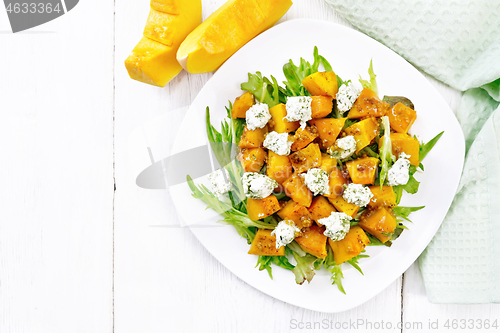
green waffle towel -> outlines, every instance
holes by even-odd
[[[464,92],[457,116],[465,135],[467,152],[461,181],[452,205],[440,229],[419,260],[421,270],[429,301],[436,303],[477,303],[500,302],[500,82],[500,2],[488,0],[467,1],[453,0],[436,1],[432,0],[403,1],[399,0],[373,1],[369,0],[326,0],[338,13],[358,29],[397,52],[416,67],[449,85]]]

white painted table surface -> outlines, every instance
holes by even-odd
[[[138,152],[131,148],[134,130],[149,120],[159,117],[170,120],[161,128],[168,133],[168,140],[154,150],[164,157],[170,152],[178,125],[185,115],[176,109],[188,105],[211,76],[182,73],[163,89],[129,80],[123,62],[141,36],[149,9],[148,0],[134,1],[85,0],[63,17],[23,33],[11,34],[5,11],[0,8],[0,60],[3,66],[0,78],[0,332],[285,332],[309,325],[344,326],[339,332],[355,331],[367,332],[384,322],[393,325],[389,332],[427,332],[429,322],[439,321],[440,329],[447,319],[494,319],[500,317],[500,305],[438,305],[428,303],[419,271],[415,264],[401,277],[375,298],[352,310],[336,314],[320,313],[296,307],[271,298],[241,281],[212,257],[186,228],[179,227],[179,221],[168,193],[160,190],[144,190],[136,186],[137,166],[148,159],[146,150]],[[297,0],[283,19],[312,18],[349,25],[321,0]],[[460,93],[429,78],[455,112],[460,102]],[[222,4],[224,0],[203,0],[203,19]],[[359,320],[372,323],[375,327],[349,325]],[[395,328],[400,321],[406,328]]]

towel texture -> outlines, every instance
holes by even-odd
[[[418,68],[464,93],[457,117],[464,131],[467,153],[458,192],[441,228],[419,260],[429,300],[436,303],[473,303],[500,302],[500,250],[500,149],[500,2],[485,0],[470,1],[450,0],[439,1],[425,0],[406,1],[396,0],[377,2],[366,0],[326,0],[336,11],[358,29],[394,50]]]

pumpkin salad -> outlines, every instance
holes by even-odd
[[[421,162],[444,133],[440,133],[425,145],[408,133],[418,114],[409,98],[394,96],[379,97],[375,74],[370,61],[368,80],[344,81],[336,75],[328,61],[315,50],[313,64],[301,58],[297,67],[291,60],[282,68],[286,79],[281,86],[273,76],[265,77],[259,72],[248,74],[248,81],[241,84],[244,93],[226,107],[227,117],[222,123],[220,132],[211,125],[209,108],[206,112],[207,136],[215,155],[222,168],[209,175],[210,186],[195,185],[190,176],[186,177],[194,197],[200,199],[224,218],[221,222],[234,226],[236,230],[250,245],[248,253],[257,256],[258,270],[266,270],[272,279],[272,264],[294,272],[296,283],[311,282],[316,270],[324,268],[331,273],[332,281],[344,294],[342,264],[351,265],[362,274],[360,266],[363,258],[367,258],[366,246],[390,246],[403,231],[411,213],[425,207],[403,207],[399,205],[403,192],[413,194],[418,191],[419,183],[414,176],[425,169]]]

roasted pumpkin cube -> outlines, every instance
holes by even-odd
[[[329,202],[330,201],[337,211],[342,212],[354,218],[356,215],[360,207],[348,202],[341,196],[338,196],[334,198],[328,198]]]
[[[256,148],[242,149],[241,151],[237,156],[237,160],[241,163],[246,173],[247,172],[259,172],[264,164],[267,158],[267,153],[264,149],[259,147],[260,148]]]
[[[344,125],[347,118],[326,118],[324,119],[314,119],[309,121],[309,124],[316,126],[318,130],[318,134],[321,141],[322,148],[326,149],[334,144]]]
[[[366,117],[380,117],[385,116],[390,106],[390,104],[379,99],[375,92],[368,88],[364,88],[359,96],[353,105],[347,116],[350,119],[354,119]]]
[[[335,158],[328,154],[324,153],[322,153],[322,157],[321,164],[319,168],[330,174],[336,166],[337,165],[337,161]]]
[[[336,167],[334,167],[331,172],[329,178],[329,194],[324,195],[330,198],[335,198],[342,195],[344,191],[344,185],[347,185],[347,179],[342,171]]]
[[[242,96],[237,97],[233,104],[231,112],[231,116],[233,119],[240,118],[246,118],[246,111],[255,104],[255,100],[254,95],[249,92],[247,92],[241,95]]]
[[[311,226],[313,221],[310,213],[307,208],[297,203],[292,200],[288,200],[290,201],[280,203],[281,208],[277,213],[282,219],[286,220],[290,220],[294,222],[297,226],[300,229]]]
[[[378,169],[379,160],[377,158],[369,157],[359,158],[355,160],[350,161],[346,163],[347,169],[351,178],[353,183],[360,184],[374,184]]]
[[[333,205],[329,202],[327,198],[322,196],[318,196],[312,200],[311,206],[308,209],[311,215],[315,222],[319,225],[322,225],[317,221],[320,219],[328,217],[332,214],[331,213],[336,211]]]
[[[300,121],[290,122],[283,118],[287,115],[286,106],[282,103],[270,108],[269,111],[271,115],[271,119],[269,120],[268,125],[271,131],[275,131],[278,133],[288,133],[293,131],[300,127]]]
[[[247,212],[251,220],[256,221],[264,218],[271,215],[280,210],[280,206],[278,201],[276,197],[272,194],[266,198],[260,199],[255,199],[247,198]]]
[[[303,129],[299,127],[292,138],[293,142],[291,149],[293,151],[297,151],[302,149],[308,145],[315,140],[318,136],[318,132],[316,127],[314,126],[307,126]]]
[[[311,105],[311,117],[314,119],[323,118],[327,116],[332,112],[333,108],[333,98],[330,96],[311,96],[312,100]]]
[[[345,238],[339,241],[334,241],[329,237],[328,242],[333,252],[335,263],[339,265],[359,255],[365,248],[370,242],[370,240],[361,227],[357,226],[353,226],[346,235]]]
[[[310,254],[320,258],[325,258],[327,255],[326,245],[328,237],[323,234],[325,229],[316,225],[311,225],[310,227],[306,228],[302,231],[302,236],[294,238],[295,240],[301,247],[304,251]]]
[[[369,145],[374,138],[376,138],[379,133],[379,124],[375,118],[369,118],[358,122],[348,127],[343,131],[348,135],[353,135],[356,141],[356,154],[365,147]]]
[[[288,156],[279,155],[270,150],[269,149],[268,154],[266,173],[268,177],[277,181],[280,185],[286,180],[293,174],[293,170],[291,162],[289,160]]]
[[[278,249],[276,249],[276,236],[271,234],[272,230],[262,229],[258,229],[253,241],[252,241],[250,249],[248,253],[249,254],[265,256],[281,256],[285,255],[285,246],[282,246]]]
[[[400,102],[398,102],[389,110],[388,115],[390,123],[391,128],[395,131],[401,133],[407,133],[410,128],[416,119],[417,115],[416,111],[405,105]]]
[[[391,138],[392,150],[393,154],[399,159],[400,154],[404,152],[405,154],[410,156],[409,160],[411,165],[418,166],[420,162],[419,159],[420,145],[418,140],[404,133],[391,133],[390,138]],[[383,142],[384,136],[382,136],[379,142],[380,146]]]
[[[308,92],[312,95],[327,95],[335,99],[338,91],[337,78],[336,74],[332,71],[326,71],[324,72],[317,72],[310,75],[303,79],[302,83]]]
[[[288,156],[291,162],[295,172],[300,173],[304,172],[312,168],[320,167],[322,157],[319,145],[315,143],[310,143],[307,147],[300,150]]]
[[[367,210],[361,214],[360,220],[358,225],[362,228],[367,232],[375,237],[383,243],[384,243],[391,239],[392,235],[395,230],[397,225],[397,221],[392,212],[389,208],[381,206],[376,208],[371,208]]]
[[[287,196],[297,203],[306,207],[310,207],[312,200],[312,192],[308,189],[303,180],[296,172],[291,177],[283,182],[282,185]]]
[[[369,188],[373,195],[373,196],[368,204],[371,207],[377,207],[382,206],[391,207],[396,206],[396,195],[392,187],[388,186],[382,186],[382,190],[380,186],[370,186]]]
[[[263,142],[268,131],[267,126],[263,128],[258,128],[254,130],[249,130],[247,126],[245,126],[241,139],[238,145],[241,149],[248,148],[255,148],[262,147]]]

